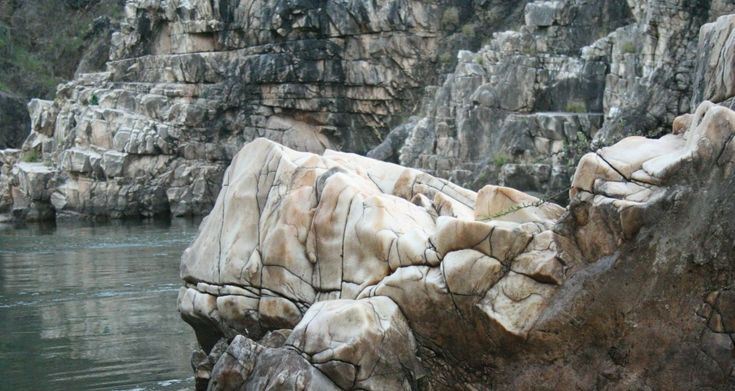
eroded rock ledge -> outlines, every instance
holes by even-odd
[[[19,174],[0,179],[0,195],[11,202],[0,203],[0,214],[12,213],[16,219],[76,215],[115,218],[160,215],[205,215],[211,210],[225,169],[242,145],[262,136],[298,150],[320,153],[326,148],[363,153],[378,145],[387,131],[412,110],[423,87],[436,81],[459,47],[468,47],[470,40],[479,41],[496,29],[517,23],[526,1],[511,2],[450,0],[437,2],[410,0],[349,1],[221,0],[127,0],[119,31],[112,35],[109,58],[103,72],[85,73],[59,86],[54,101],[31,101],[31,133],[23,145],[21,160],[48,165],[54,180],[41,193],[20,186],[18,176],[34,174],[19,166]],[[469,25],[471,34],[464,34],[463,25]],[[449,61],[440,61],[444,53]]]
[[[609,389],[726,387],[733,384],[733,249],[729,242],[731,208],[719,211],[733,185],[735,112],[705,101],[694,114],[676,118],[673,133],[656,140],[633,137],[584,157],[577,168],[570,193],[571,205],[566,209],[506,187],[487,186],[476,193],[415,170],[331,150],[320,155],[295,151],[261,138],[247,145],[234,158],[212,213],[203,221],[198,237],[182,257],[179,311],[193,327],[203,351],[193,357],[200,387],[213,390],[314,389],[553,389],[573,387]],[[699,240],[704,225],[714,244]]]

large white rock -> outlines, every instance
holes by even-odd
[[[505,354],[507,350],[533,348],[523,344],[545,332],[543,321],[567,310],[564,303],[579,290],[579,281],[564,287],[569,274],[620,249],[622,244],[633,239],[650,218],[661,218],[661,210],[682,191],[691,192],[703,181],[731,176],[735,165],[735,112],[705,101],[694,114],[676,119],[674,133],[655,140],[635,136],[585,156],[575,171],[568,210],[512,189],[488,185],[477,194],[419,171],[350,154],[327,151],[321,156],[292,150],[262,138],[244,146],[225,175],[223,187],[212,213],[203,221],[198,237],[182,256],[181,275],[187,286],[180,291],[179,309],[184,319],[194,327],[201,345],[209,350],[219,338],[242,334],[256,340],[271,329],[294,329],[283,348],[268,349],[240,338],[232,349],[244,356],[256,355],[256,363],[274,363],[257,371],[242,360],[223,359],[220,373],[237,373],[248,389],[264,389],[257,376],[274,376],[275,370],[284,370],[283,384],[327,381],[342,389],[412,389],[423,372],[416,355],[419,347],[437,352],[462,365],[481,365],[490,354]]]
[[[584,258],[590,260],[613,253],[623,241],[632,239],[646,222],[646,210],[657,203],[675,185],[690,188],[705,179],[704,175],[731,175],[735,166],[735,146],[732,141],[735,130],[735,112],[705,100],[694,113],[681,116],[674,121],[674,132],[659,139],[650,139],[636,136],[627,138],[614,145],[586,155],[580,161],[572,181],[571,198],[571,214],[576,219],[575,243],[573,251],[579,250]]]
[[[412,379],[422,370],[416,356],[416,344],[411,331],[401,311],[393,301],[385,297],[375,297],[361,300],[335,300],[317,303],[310,308],[303,319],[294,329],[286,344],[307,355],[311,363],[323,372],[342,389],[389,390],[411,390]],[[406,372],[396,370],[402,367]]]
[[[181,276],[190,288],[181,291],[179,310],[196,330],[203,346],[213,344],[211,331],[227,336],[238,332],[255,338],[269,330],[295,327],[292,345],[311,357],[310,361],[340,386],[356,384],[365,389],[409,389],[415,374],[405,377],[369,375],[408,365],[413,356],[413,332],[467,358],[489,343],[472,325],[484,321],[502,338],[523,338],[543,309],[547,299],[563,280],[554,252],[552,226],[564,209],[508,188],[489,186],[477,194],[419,171],[350,154],[328,151],[320,155],[295,151],[263,138],[246,145],[235,157],[225,175],[223,188],[212,212],[203,222],[198,236],[182,257]],[[386,337],[397,350],[386,354],[373,350]],[[474,338],[476,347],[461,352]],[[525,301],[523,294],[533,294],[533,298]]]

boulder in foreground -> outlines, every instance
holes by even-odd
[[[321,155],[297,152],[261,138],[242,148],[227,171],[216,205],[201,227],[199,235],[182,257],[181,274],[185,282],[178,299],[182,317],[194,327],[200,344],[207,354],[222,340],[240,353],[222,355],[209,373],[212,389],[266,390],[269,379],[301,389],[555,389],[572,387],[610,389],[649,387],[661,389],[718,387],[724,389],[733,384],[732,277],[734,272],[730,196],[735,187],[733,179],[735,112],[704,102],[693,115],[677,118],[674,133],[657,140],[631,138],[583,157],[574,176],[570,207],[566,209],[509,188],[488,186],[475,193],[419,171],[330,150]],[[270,341],[273,330],[293,330],[275,346]]]

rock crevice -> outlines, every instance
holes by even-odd
[[[731,138],[735,132],[735,111],[704,101],[693,114],[677,118],[675,132],[658,139],[632,137],[584,156],[576,168],[567,209],[508,187],[487,186],[477,193],[419,171],[329,149],[321,155],[295,151],[262,138],[250,143],[236,155],[225,176],[225,185],[211,214],[203,222],[199,235],[182,257],[181,276],[188,283],[180,290],[179,307],[183,318],[193,326],[202,347],[208,352],[223,337],[238,354],[222,356],[211,373],[214,390],[230,381],[216,367],[235,373],[239,389],[263,390],[261,381],[248,371],[233,371],[233,366],[260,365],[261,358],[283,357],[281,381],[288,384],[330,381],[329,389],[471,389],[477,385],[501,388],[547,389],[528,382],[534,373],[560,372],[578,386],[591,385],[589,376],[606,370],[608,364],[591,345],[587,348],[594,360],[559,368],[553,357],[579,350],[581,341],[615,344],[631,326],[627,322],[672,321],[688,328],[680,333],[664,330],[655,340],[668,346],[667,354],[652,359],[671,362],[659,373],[631,379],[649,361],[631,352],[625,367],[615,367],[617,375],[602,382],[612,388],[624,384],[689,385],[695,388],[710,381],[707,375],[690,377],[684,384],[675,372],[678,365],[694,364],[705,373],[734,365],[719,359],[733,347],[717,343],[729,333],[727,306],[714,299],[700,305],[697,292],[706,286],[703,280],[733,271],[731,264],[720,259],[717,271],[695,271],[703,275],[686,284],[699,287],[683,295],[678,289],[651,292],[647,278],[627,277],[632,269],[652,268],[645,273],[662,282],[680,279],[681,268],[697,268],[683,251],[662,243],[649,248],[651,232],[668,232],[657,225],[659,220],[683,221],[681,200],[703,191],[718,193],[725,190],[734,166]],[[683,308],[669,314],[645,312],[650,299],[692,308],[702,315],[672,320]],[[719,357],[716,367],[690,357],[687,348],[676,348],[676,343],[695,344]],[[282,347],[268,351],[259,342],[268,332],[292,328]],[[621,280],[636,298],[632,304],[615,301],[615,287],[599,279]],[[622,316],[626,322],[603,323],[609,316]],[[604,306],[622,311],[599,315]],[[292,363],[288,357],[294,353],[304,360]],[[713,335],[698,340],[701,329]],[[605,297],[605,303],[592,303],[595,297]],[[697,234],[684,228],[678,235]]]

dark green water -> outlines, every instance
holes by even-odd
[[[30,225],[21,229],[0,225],[0,390],[170,390],[191,389],[193,382],[188,360],[194,345],[194,332],[180,319],[176,309],[176,297],[180,284],[178,273],[180,255],[195,235],[198,223],[186,220],[168,222],[151,222],[92,224],[59,224],[53,227]]]

